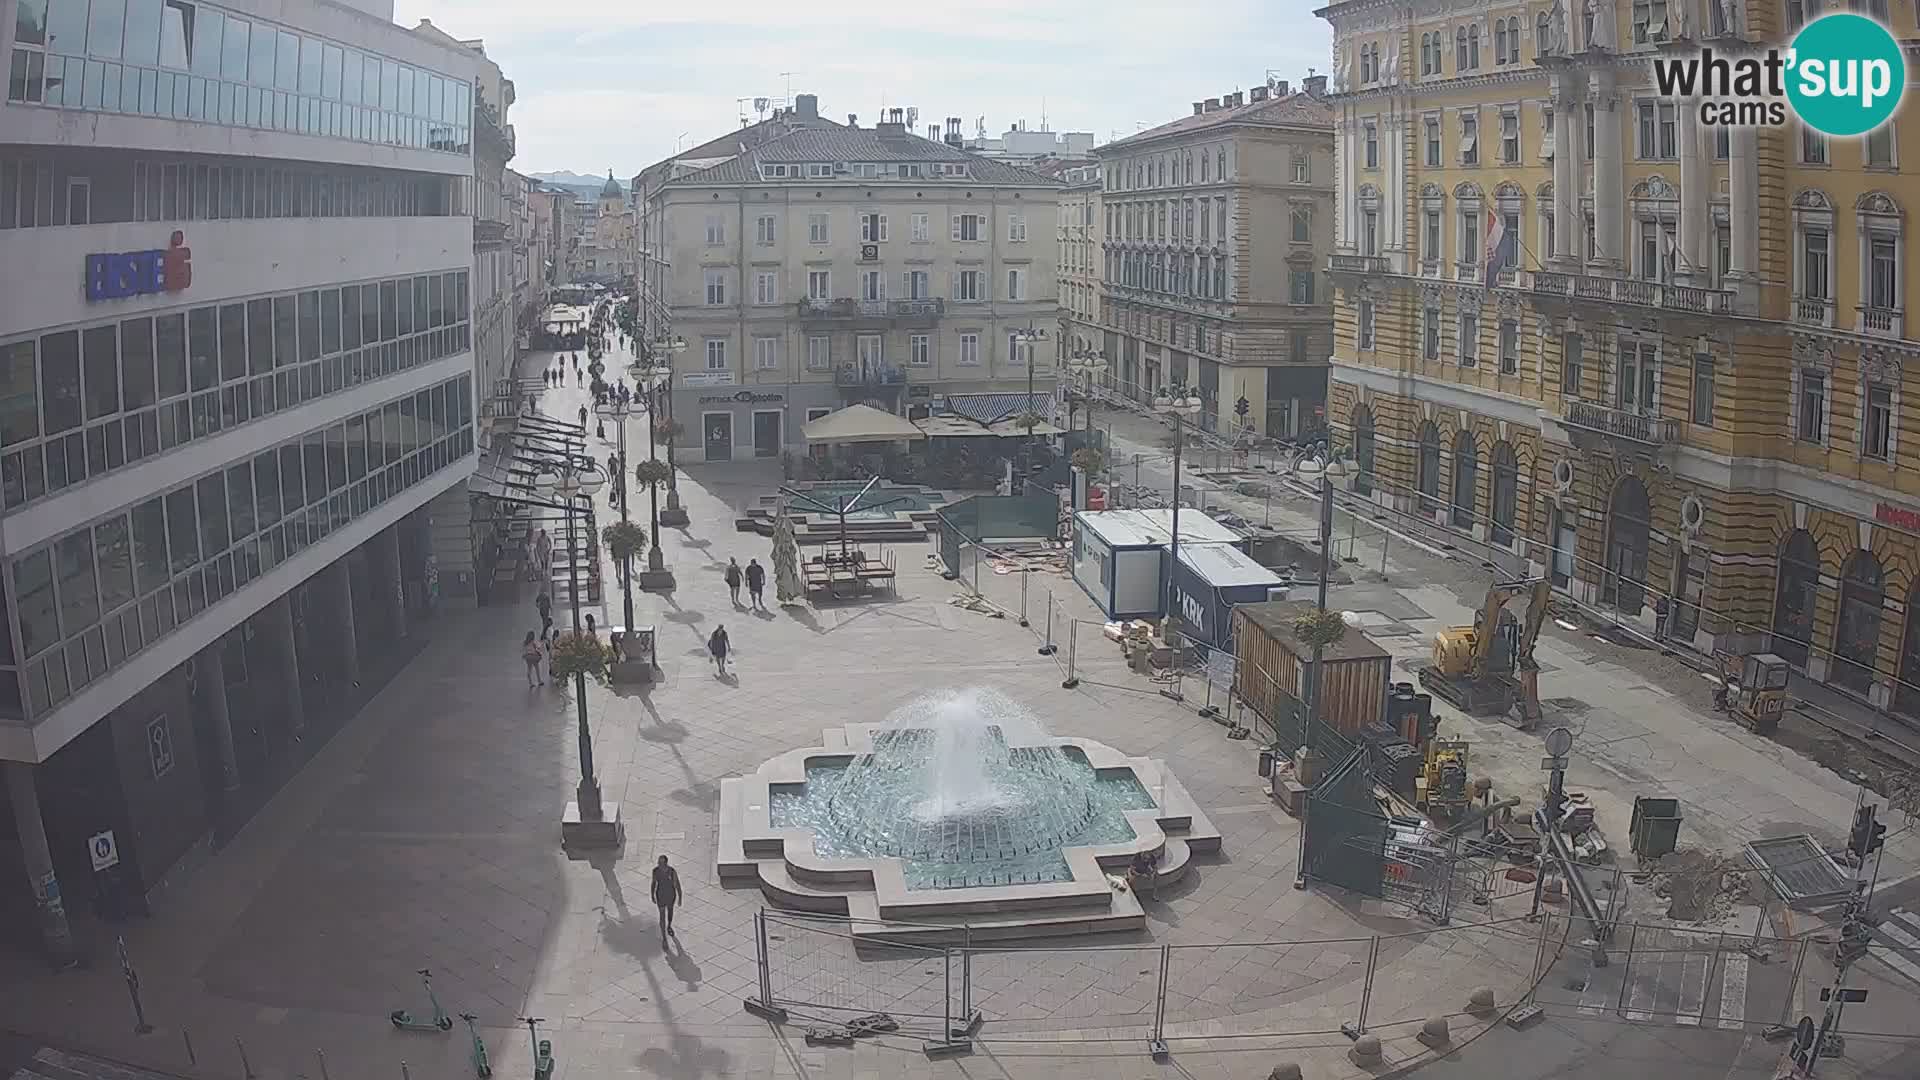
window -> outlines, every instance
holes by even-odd
[[[724,371],[728,369],[727,350],[727,340],[719,338],[710,338],[704,342],[706,371]]]
[[[771,215],[761,215],[756,220],[756,244],[760,246],[774,246],[776,238],[775,216]]]
[[[1312,212],[1310,207],[1296,207],[1291,210],[1291,238],[1294,243],[1309,243],[1312,239]]]
[[[986,299],[984,284],[985,272],[975,269],[959,270],[955,275],[954,300],[965,302],[980,302]]]
[[[1380,253],[1379,244],[1379,214],[1377,210],[1364,210],[1362,216],[1362,254],[1376,256]]]
[[[1483,255],[1483,240],[1480,229],[1479,213],[1473,211],[1463,211],[1460,216],[1459,262],[1467,267],[1481,264]]]
[[[1437,360],[1440,355],[1440,334],[1442,314],[1439,306],[1428,306],[1423,310],[1422,341],[1422,355],[1425,360]]]
[[[1365,169],[1379,169],[1379,152],[1377,125],[1371,122],[1364,124],[1364,151]]]
[[[1290,302],[1294,304],[1310,305],[1314,303],[1314,286],[1315,276],[1314,271],[1295,269],[1289,271],[1289,290]],[[1205,280],[1204,273],[1201,280]]]
[[[925,300],[931,297],[929,280],[930,276],[928,272],[923,270],[908,271],[904,276],[906,291],[906,298],[913,300]]]
[[[1517,112],[1503,112],[1501,116],[1501,138],[1502,162],[1509,164],[1514,164],[1520,162],[1520,118]]]
[[[1007,300],[1013,302],[1026,301],[1027,297],[1027,274],[1025,270],[1020,268],[1009,268],[1007,274]]]
[[[873,243],[884,242],[888,239],[887,219],[885,215],[874,213],[861,213],[859,217],[860,239],[862,243]]]
[[[706,216],[705,227],[705,242],[707,246],[721,246],[725,244],[726,231],[724,218],[717,214],[710,214]]]
[[[1803,269],[1801,287],[1803,297],[1812,300],[1827,300],[1829,296],[1829,231],[1823,228],[1808,227],[1803,230]]]
[[[1494,33],[1495,61],[1496,65],[1505,65],[1508,61],[1508,55],[1506,25],[1503,19],[1496,18],[1494,22]]]
[[[1361,299],[1358,306],[1358,348],[1362,350],[1371,350],[1375,348],[1374,331],[1375,308],[1372,299]]]
[[[823,335],[809,336],[807,343],[807,369],[813,371],[822,371],[831,369],[830,337]]]
[[[828,163],[811,163],[806,166],[809,178],[831,178],[834,174],[832,165]]]
[[[958,341],[959,347],[957,363],[963,366],[975,366],[980,365],[979,335],[975,333],[960,333]]]
[[[1008,215],[1008,241],[1013,242],[1025,242],[1027,238],[1027,227],[1023,213],[1013,213]]]
[[[1467,115],[1462,118],[1462,140],[1460,150],[1462,166],[1478,166],[1477,145],[1477,118],[1472,115]]]
[[[777,370],[779,366],[778,355],[779,341],[778,337],[755,337],[754,344],[756,369],[764,371]]]
[[[1695,355],[1693,362],[1691,394],[1691,422],[1696,426],[1711,427],[1714,421],[1714,362],[1711,354],[1702,353]]]
[[[1472,367],[1477,365],[1477,354],[1479,333],[1478,314],[1474,311],[1468,310],[1460,312],[1457,362],[1461,367]]]
[[[1437,427],[1429,420],[1423,424],[1419,432],[1416,483],[1421,511],[1430,515],[1439,507],[1439,483],[1441,454],[1440,437]]]
[[[1582,144],[1586,160],[1590,161],[1594,160],[1596,150],[1595,129],[1596,131],[1595,106],[1590,102],[1583,105],[1584,115],[1584,136]]]
[[[1491,535],[1494,543],[1507,546],[1511,546],[1515,538],[1518,479],[1518,458],[1511,444],[1503,440],[1495,443],[1493,450],[1492,479],[1490,498]]]
[[[861,300],[866,301],[882,301],[886,299],[885,278],[884,270],[866,270],[861,273]]]
[[[926,213],[913,213],[910,218],[910,236],[912,242],[921,243],[928,242],[930,238],[930,215]]]
[[[930,335],[924,334],[914,334],[909,336],[909,366],[925,367],[931,365],[931,352]]]
[[[1499,323],[1499,354],[1500,372],[1504,375],[1518,374],[1519,365],[1519,324],[1517,320],[1505,319]]]
[[[954,214],[951,225],[951,239],[957,241],[977,242],[983,240],[986,233],[985,218],[982,214]]]
[[[1900,308],[1898,288],[1897,251],[1898,244],[1895,236],[1876,231],[1868,235],[1868,291],[1867,302],[1870,308],[1886,311]]]
[[[1311,182],[1311,173],[1310,158],[1303,155],[1296,155],[1292,161],[1293,184],[1306,184]]]
[[[1797,438],[1801,441],[1816,444],[1825,444],[1825,428],[1827,391],[1826,374],[1802,367],[1799,372],[1799,393],[1797,398],[1798,420]]]
[[[1426,166],[1432,168],[1440,168],[1442,164],[1441,123],[1438,118],[1429,118],[1424,122],[1425,132],[1425,152]]]
[[[1423,229],[1423,241],[1422,254],[1424,259],[1437,262],[1443,258],[1441,226],[1441,214],[1439,210],[1428,210],[1424,212]]]
[[[1635,0],[1632,7],[1633,39],[1637,45],[1668,40],[1667,0]]]
[[[1550,11],[1543,10],[1537,17],[1535,28],[1535,56],[1536,60],[1548,55],[1547,50],[1552,38],[1552,33]]]
[[[706,306],[723,306],[727,303],[726,288],[726,271],[722,269],[706,269],[704,273],[705,295]]]
[[[1894,128],[1892,124],[1885,124],[1866,136],[1863,144],[1864,164],[1870,168],[1894,168],[1893,137]]]
[[[1019,333],[1010,333],[1007,338],[1007,362],[1012,365],[1025,366],[1029,362],[1032,349],[1031,345],[1022,341]]]
[[[1568,333],[1562,337],[1561,368],[1561,394],[1577,397],[1581,391],[1583,372],[1583,340],[1580,334]]]
[[[1821,133],[1811,128],[1802,128],[1800,146],[1802,163],[1824,165],[1829,163],[1827,137]]]
[[[1457,27],[1455,33],[1455,66],[1456,72],[1464,72],[1471,69],[1468,60],[1467,31],[1465,27]]]
[[[1648,342],[1621,341],[1618,350],[1618,368],[1615,392],[1616,407],[1625,412],[1646,416],[1658,416],[1660,411],[1658,384],[1658,353],[1656,344]]]
[[[1885,461],[1891,461],[1893,424],[1893,389],[1889,386],[1869,381],[1865,388],[1862,457]]]
[[[808,299],[822,301],[831,299],[830,270],[821,269],[809,270],[807,274],[808,286]]]
[[[817,245],[824,245],[829,243],[829,214],[822,212],[808,214],[808,239],[810,244]]]
[[[761,271],[755,273],[755,304],[769,305],[778,303],[777,276],[774,272]]]

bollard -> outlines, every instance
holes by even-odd
[[[1070,620],[1069,625],[1069,633],[1068,652],[1066,666],[1066,676],[1061,685],[1067,689],[1075,689],[1079,684],[1075,668],[1077,649],[1077,627],[1080,620]]]
[[[182,1036],[187,1059],[189,1064],[197,1066],[197,1059],[191,1038],[190,1031],[186,1029],[182,1029]]]
[[[1028,593],[1029,575],[1023,571],[1020,578],[1021,590],[1019,624],[1022,628],[1030,627],[1030,622],[1028,616]]]
[[[1052,638],[1054,599],[1051,589],[1049,589],[1046,613],[1045,639],[1043,644],[1037,651],[1038,655],[1049,656],[1054,655],[1057,651]]]
[[[401,1066],[402,1080],[410,1080],[410,1070],[406,1061],[402,1060],[400,1063]]]
[[[247,1080],[256,1080],[256,1075],[253,1071],[243,1043],[239,1036],[235,1036],[234,1040],[243,1066],[243,1077]]]
[[[330,1076],[324,1052],[324,1050],[317,1048],[315,1052],[317,1057],[321,1080],[330,1080]]]

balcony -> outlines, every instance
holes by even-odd
[[[508,229],[506,222],[489,220],[476,217],[473,221],[473,241],[476,247],[490,247],[502,245],[506,240]]]
[[[1329,255],[1328,272],[1337,273],[1367,275],[1384,274],[1387,270],[1387,261],[1382,255],[1336,254]]]
[[[944,299],[884,300],[869,301],[840,298],[831,300],[805,299],[798,301],[797,312],[802,323],[834,323],[852,326],[922,328],[933,327],[944,314]]]
[[[1481,266],[1478,262],[1461,260],[1457,262],[1455,268],[1455,279],[1464,282],[1478,282],[1481,278]]]
[[[1899,339],[1903,337],[1904,323],[1903,312],[1898,309],[1864,304],[1859,306],[1859,332],[1872,336]]]
[[[1795,296],[1791,302],[1792,322],[1821,327],[1831,327],[1833,323],[1834,305],[1830,299],[1822,298]]]
[[[897,388],[907,383],[907,370],[893,365],[860,365],[850,361],[840,366],[835,375],[835,385],[845,388],[873,389],[878,388]]]
[[[1708,315],[1728,315],[1733,313],[1733,292],[1639,279],[1600,277],[1535,270],[1531,274],[1531,291],[1537,296],[1600,303],[1607,303]]]
[[[1574,400],[1565,402],[1561,422],[1571,429],[1654,448],[1667,446],[1678,442],[1680,434],[1680,422],[1598,405],[1591,402]]]

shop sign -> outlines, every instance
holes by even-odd
[[[1896,506],[1883,502],[1876,504],[1875,518],[1878,522],[1915,532],[1920,532],[1920,511]]]
[[[756,404],[779,403],[784,401],[784,395],[779,393],[756,393],[746,390],[742,390],[730,395],[707,395],[698,399],[700,404]]]
[[[729,371],[690,372],[683,376],[683,385],[691,387],[704,386],[730,386],[735,384],[735,374]]]
[[[173,231],[167,248],[133,252],[86,255],[85,260],[85,289],[87,301],[93,302],[153,294],[182,292],[191,285],[191,249],[185,246],[183,231]]]
[[[1180,614],[1183,619],[1196,628],[1203,637],[1208,634],[1205,604],[1191,595],[1183,588],[1176,588],[1181,610]]]

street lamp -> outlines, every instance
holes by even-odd
[[[1295,475],[1310,483],[1317,479],[1320,499],[1319,536],[1321,563],[1318,573],[1316,610],[1323,620],[1327,612],[1328,591],[1332,560],[1330,552],[1334,502],[1333,494],[1336,483],[1347,475],[1347,469],[1336,455],[1330,441],[1324,459],[1310,455],[1298,459],[1294,466]],[[1302,730],[1301,751],[1296,763],[1296,781],[1310,789],[1317,778],[1317,761],[1312,751],[1311,732],[1316,712],[1320,709],[1322,665],[1324,646],[1316,637],[1302,705]],[[1300,850],[1296,865],[1295,888],[1304,888],[1306,881],[1306,831],[1304,827],[1301,831]]]
[[[1171,532],[1166,594],[1163,599],[1166,610],[1164,624],[1170,627],[1173,613],[1172,593],[1175,577],[1173,570],[1178,560],[1181,455],[1184,441],[1184,423],[1201,412],[1204,404],[1198,394],[1176,385],[1170,390],[1163,390],[1153,399],[1152,408],[1157,412],[1171,417],[1173,422],[1174,442]]]
[[[664,335],[653,344],[653,353],[667,371],[666,380],[659,393],[665,404],[665,420],[674,420],[671,393],[673,357],[689,347],[683,337],[675,336],[670,337]],[[671,439],[667,446],[667,460],[670,471],[667,504],[656,522],[656,530],[661,523],[677,527],[687,525],[690,519],[680,502],[677,490],[677,469],[674,445]],[[659,413],[656,409],[654,423],[657,432]]]
[[[1014,348],[1024,350],[1027,375],[1026,399],[1021,412],[1037,418],[1038,412],[1033,406],[1035,370],[1033,345],[1048,339],[1047,329],[1030,324],[1028,327],[1011,331],[1009,337]],[[1027,436],[1024,444],[1025,466],[1021,480],[1021,489],[1024,490],[1026,479],[1032,468],[1033,427],[1029,425],[1026,429]]]
[[[641,410],[633,399],[623,400],[617,396],[610,396],[607,400],[595,406],[596,417],[614,420],[616,427],[616,451],[622,472],[628,467],[625,421]],[[623,596],[623,626],[630,629],[635,625],[630,576],[623,566],[621,581]],[[623,476],[619,486],[619,509],[621,523],[629,523],[628,500]],[[657,540],[657,531],[653,538]]]
[[[590,461],[583,464],[570,456],[533,479],[535,489],[559,501],[566,518],[569,595],[574,635],[581,633],[579,566],[576,550],[577,501],[583,498],[589,500],[605,485],[605,478]],[[575,692],[581,777],[577,790],[577,801],[563,817],[563,842],[568,838],[570,825],[578,825],[578,842],[616,842],[618,827],[617,805],[611,815],[604,815],[599,785],[595,775],[590,728],[586,705],[586,673],[575,672]]]
[[[666,567],[659,540],[661,517],[657,484],[649,484],[652,530],[647,569],[641,576],[642,589],[670,591],[676,586],[673,576]],[[659,412],[659,398],[668,392],[673,372],[672,366],[665,364],[650,366],[637,362],[628,369],[637,390],[643,387],[651,400],[649,407],[649,425],[655,425]],[[658,444],[649,434],[649,461],[658,462]],[[623,469],[626,464],[624,449],[622,453]]]
[[[1106,359],[1104,353],[1096,349],[1078,349],[1067,357],[1066,366],[1075,377],[1076,381],[1084,384],[1082,395],[1087,414],[1087,429],[1090,433],[1093,426],[1091,409],[1093,380],[1095,373],[1106,368]]]

